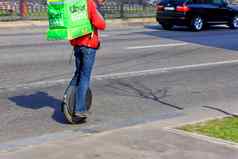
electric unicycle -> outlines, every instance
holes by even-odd
[[[85,122],[85,121],[87,117],[79,117],[75,115],[75,103],[76,86],[74,86],[72,85],[67,88],[64,94],[63,101],[61,107],[62,112],[63,112],[65,117],[69,123],[74,124],[81,123]],[[86,104],[87,111],[89,111],[91,107],[92,103],[92,93],[90,87],[87,91],[85,100],[86,100],[85,104]]]

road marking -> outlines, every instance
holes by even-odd
[[[107,34],[101,34],[101,37],[109,37],[109,35]]]
[[[96,80],[109,79],[113,79],[129,77],[133,77],[145,75],[149,75],[158,74],[175,71],[190,70],[195,69],[208,67],[212,67],[229,64],[238,64],[238,60],[231,60],[227,61],[218,62],[210,63],[197,64],[189,65],[177,66],[171,67],[159,68],[146,70],[138,71],[129,72],[115,73],[111,74],[99,75],[94,76],[95,81]]]
[[[120,73],[116,73],[100,75],[96,75],[92,77],[94,81],[95,80],[98,80],[115,79],[125,78],[142,76],[143,75],[150,75],[166,73],[174,71],[181,71],[186,70],[199,69],[209,67],[214,67],[222,65],[238,64],[238,60],[231,60],[227,61],[217,62],[210,63],[196,64],[179,66],[169,67],[152,69],[139,71],[125,72]],[[60,80],[42,81],[32,83],[24,84],[20,84],[13,87],[9,86],[4,87],[0,87],[0,93],[2,92],[11,91],[15,91],[18,89],[28,89],[32,88],[45,87],[52,86],[60,84],[64,84],[70,81],[70,79],[58,79]]]
[[[171,44],[164,44],[154,45],[140,46],[134,46],[124,48],[127,50],[140,49],[152,48],[167,47],[182,46],[190,44],[188,43],[175,43]]]

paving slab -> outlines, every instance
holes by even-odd
[[[65,141],[57,141],[27,148],[19,150],[19,151],[2,153],[0,156],[1,159],[43,159],[66,159],[64,158],[83,159],[87,158],[94,159],[112,159],[110,158],[119,159],[125,158],[132,159],[170,159],[174,158],[179,159],[199,159],[203,158],[212,159],[234,159],[238,157],[238,149],[224,145],[214,143],[207,141],[194,138],[193,137],[179,134],[156,128],[152,126],[142,126],[127,129],[123,129],[115,131],[81,137],[77,138],[77,137],[72,138]]]

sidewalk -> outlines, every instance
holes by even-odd
[[[64,159],[68,158],[73,159],[145,159],[204,159],[202,158],[211,159],[233,159],[238,158],[238,145],[234,143],[221,140],[183,132],[178,130],[175,130],[174,127],[182,124],[194,122],[200,120],[204,120],[210,118],[225,116],[221,112],[213,111],[208,111],[203,108],[196,110],[186,110],[185,115],[171,119],[150,123],[104,132],[83,135],[79,133],[70,138],[57,140],[48,142],[38,145],[31,145],[23,147],[17,150],[2,152],[0,152],[0,159]],[[238,113],[238,108],[232,108],[226,111],[232,111],[232,113]]]
[[[132,25],[140,25],[152,23],[156,23],[156,19],[154,18],[129,18],[131,19],[127,19],[121,20],[123,19],[118,19],[106,20],[108,27],[122,27]],[[16,21],[0,22],[0,29],[2,28],[6,28],[23,27],[47,27],[48,25],[48,21],[46,20],[24,20],[22,21]]]

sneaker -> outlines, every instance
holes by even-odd
[[[89,114],[87,113],[89,112],[75,112],[74,116],[75,115],[77,117],[83,118],[87,118]]]

